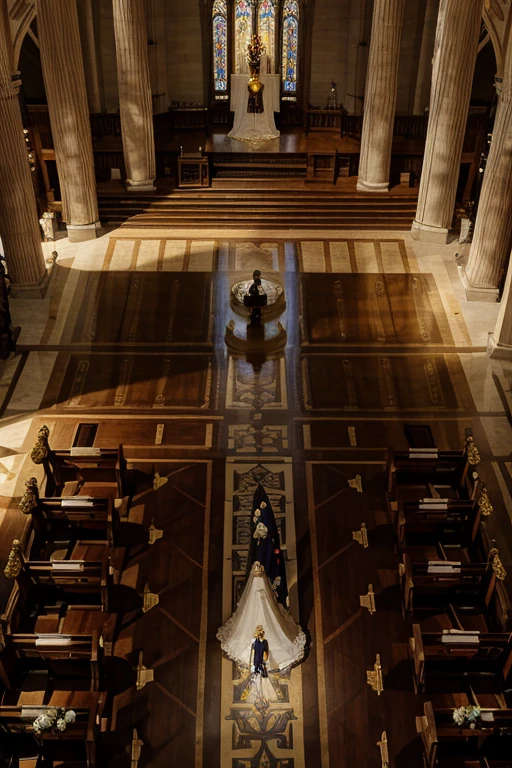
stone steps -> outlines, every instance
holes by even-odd
[[[175,228],[180,226],[197,228],[233,227],[248,228],[317,228],[410,230],[415,215],[417,199],[414,195],[400,195],[390,196],[358,194],[349,195],[332,192],[308,190],[297,190],[286,192],[279,190],[243,190],[233,191],[208,189],[204,190],[178,190],[169,194],[135,195],[99,195],[100,217],[103,223],[111,226]]]

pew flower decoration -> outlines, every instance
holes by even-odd
[[[33,722],[33,728],[36,734],[40,734],[47,732],[64,732],[68,724],[76,721],[76,715],[75,710],[63,708],[50,707],[42,714],[37,717]]]
[[[460,727],[468,727],[472,730],[476,728],[478,719],[480,718],[481,708],[478,706],[469,705],[463,706],[454,709],[453,714],[453,718],[456,724]]]

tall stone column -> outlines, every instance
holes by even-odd
[[[77,0],[77,7],[81,40],[85,78],[88,99],[89,111],[92,113],[98,113],[102,111],[102,96],[101,79],[98,62],[98,45],[97,26],[95,22],[94,7],[93,0]]]
[[[375,0],[373,14],[364,103],[364,114],[360,153],[359,176],[357,186],[358,191],[375,192],[384,192],[388,191],[398,78],[400,46],[405,0]]]
[[[431,82],[432,78],[432,59],[433,55],[439,5],[439,0],[427,0],[424,19],[421,46],[419,55],[418,70],[414,98],[413,115],[422,115],[429,102]]]
[[[144,0],[113,0],[114,20],[121,124],[124,155],[127,177],[127,189],[134,192],[155,190],[154,181],[156,174],[152,98],[148,57]]]
[[[502,90],[493,130],[492,140],[486,165],[471,248],[466,266],[461,268],[461,276],[468,300],[497,301],[499,297],[499,287],[504,275],[512,244],[512,223],[511,219],[512,199],[512,44],[506,56]]]
[[[452,221],[465,131],[482,17],[483,0],[466,0],[462,14],[459,0],[441,0],[440,4],[434,54],[428,130],[418,200],[416,218],[412,227],[412,236],[416,239],[445,243]]]
[[[12,81],[12,46],[6,8],[6,3],[1,3],[0,10],[0,235],[9,273],[14,284],[25,286],[38,286],[44,279],[46,272],[41,245],[41,232],[39,226],[32,175],[29,166],[19,103],[17,94],[22,81]]]
[[[493,333],[489,334],[488,341],[488,353],[491,358],[505,358],[512,361],[512,268],[509,266],[499,313],[495,329]]]
[[[41,58],[63,205],[63,217],[67,223],[69,240],[75,242],[95,238],[100,230],[89,114],[81,47],[76,0],[37,0],[38,37],[41,51]]]

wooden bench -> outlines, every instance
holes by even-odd
[[[20,704],[0,704],[0,733],[19,736],[26,734],[32,735],[41,746],[45,743],[51,753],[51,742],[81,742],[85,748],[85,757],[89,768],[95,768],[96,762],[96,748],[98,736],[101,728],[106,698],[104,693],[88,692],[84,694],[72,694],[68,691],[63,692],[55,691],[46,705],[26,703]],[[37,716],[44,713],[50,706],[72,708],[76,715],[75,723],[69,723],[65,731],[56,733],[48,732],[36,734],[33,728],[33,722]],[[81,700],[88,705],[74,703]]]
[[[100,632],[96,629],[92,634],[44,633],[15,633],[6,637],[5,647],[0,655],[0,676],[9,688],[13,688],[19,675],[19,670],[30,666],[32,670],[38,662],[42,662],[44,668],[50,668],[58,680],[59,662],[74,662],[71,666],[67,664],[68,674],[71,667],[77,675],[83,666],[85,674],[90,678],[91,690],[97,691],[101,688],[103,677],[103,651],[100,639]]]
[[[19,607],[19,600],[28,598],[38,586],[53,586],[68,594],[99,594],[103,610],[108,611],[108,591],[111,580],[110,571],[110,549],[108,541],[90,540],[79,540],[72,542],[63,542],[63,549],[57,549],[58,543],[48,559],[26,559],[21,551],[19,543],[13,543],[9,561],[10,567],[9,576],[15,578],[18,585],[17,603]]]
[[[477,692],[490,683],[501,690],[505,687],[512,665],[512,633],[467,632],[455,630],[450,630],[443,632],[422,632],[419,624],[413,624],[413,636],[409,642],[410,657],[412,661],[414,681],[416,691],[425,691],[427,679],[441,681],[452,692],[466,691],[470,686]]]
[[[512,728],[512,709],[482,708],[481,713],[486,719],[477,722],[475,729],[458,726],[453,719],[453,709],[441,708],[434,708],[432,702],[428,701],[424,703],[424,715],[416,718],[416,729],[422,738],[425,768],[435,768],[440,765],[450,765],[456,756],[456,745],[460,742],[461,754],[467,755],[468,739],[474,738],[477,765],[487,768],[509,768],[511,764],[510,757],[502,756],[507,759],[503,763],[500,757],[488,758],[480,753],[485,750],[485,741],[494,735],[499,728]],[[450,746],[448,761],[443,761],[443,748],[446,744]],[[502,747],[508,748],[505,742]]]
[[[491,563],[467,563],[442,560],[425,562],[411,562],[408,555],[404,553],[399,568],[399,581],[401,589],[402,605],[404,616],[422,608],[447,611],[450,605],[463,609],[481,612],[488,609],[493,596],[496,584],[496,575]]]
[[[100,531],[106,535],[108,543],[113,548],[116,544],[120,520],[119,511],[128,500],[117,499],[110,497],[102,497],[73,496],[69,497],[43,497],[39,499],[38,509],[44,521],[46,530],[53,529],[58,531],[60,525],[66,529],[72,528],[74,532],[87,531]]]
[[[70,493],[69,488],[74,487],[70,495],[78,495],[79,489],[86,485],[112,485],[112,494],[120,498],[130,495],[129,488],[129,475],[122,445],[115,448],[74,447],[66,449],[53,450],[49,444],[50,431],[46,425],[39,430],[36,442],[31,452],[31,457],[34,463],[43,466],[45,472],[46,482],[45,492],[46,496],[60,495]],[[90,495],[100,495],[95,492]]]
[[[401,486],[420,490],[430,485],[441,488],[440,496],[460,497],[467,498],[472,489],[473,481],[468,454],[468,447],[470,443],[467,441],[463,451],[440,451],[428,448],[411,448],[405,451],[388,448],[387,467],[387,487],[388,493],[392,499],[396,499],[398,490]],[[414,494],[413,498],[418,498],[418,494]]]
[[[445,545],[460,545],[464,546],[474,543],[478,535],[481,518],[481,511],[480,506],[476,500],[447,499],[427,499],[412,501],[391,502],[390,509],[395,528],[399,548],[403,550],[409,543],[414,544],[416,540],[425,543],[427,539],[433,543],[440,542]]]

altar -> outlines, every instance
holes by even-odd
[[[263,86],[263,113],[247,113],[249,95],[248,88],[249,74],[231,74],[231,91],[230,108],[234,115],[234,125],[227,137],[243,141],[256,142],[267,141],[279,137],[280,134],[275,125],[274,113],[280,111],[280,74],[260,74],[259,78]]]

